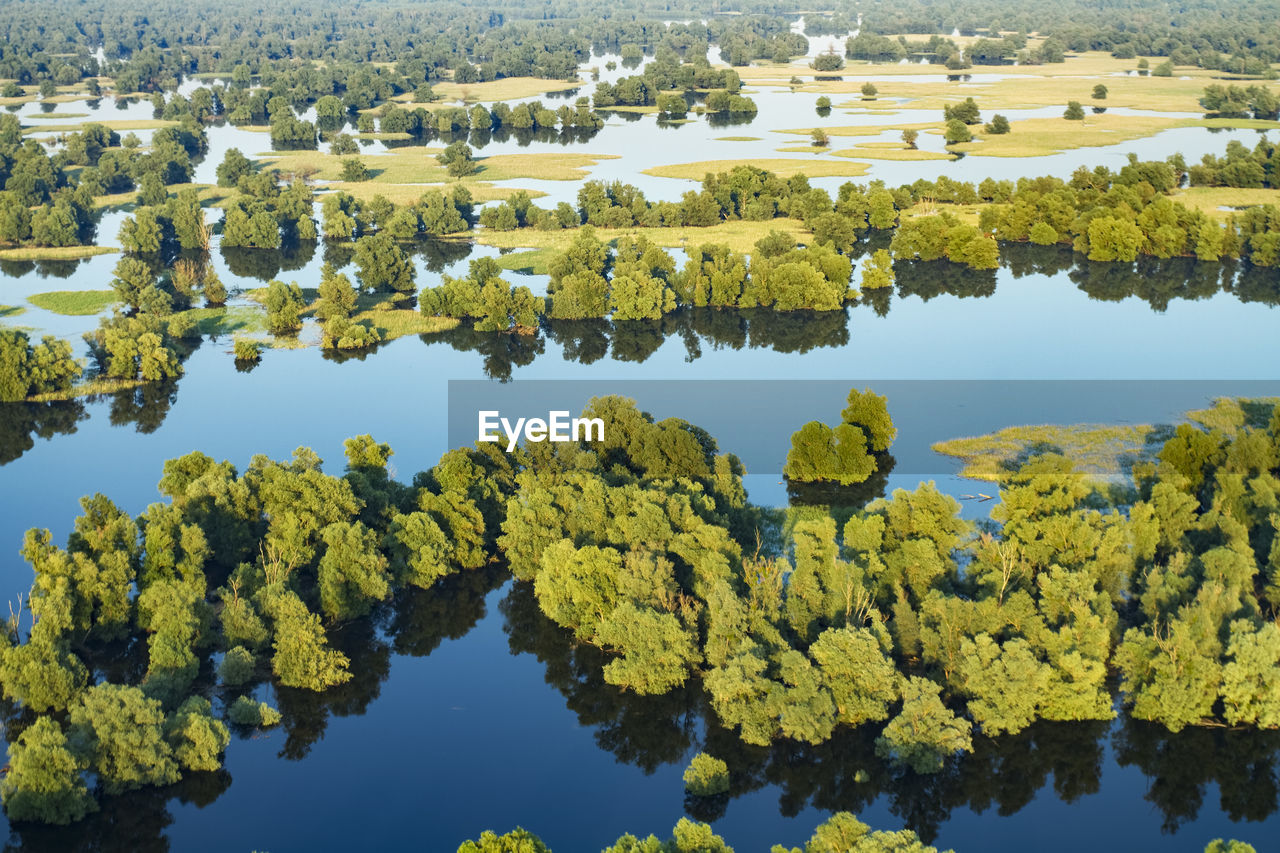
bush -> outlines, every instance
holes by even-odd
[[[727,764],[722,760],[701,751],[691,761],[683,775],[686,791],[696,796],[712,796],[729,792],[730,787],[730,778]]]
[[[236,339],[234,343],[235,360],[243,362],[256,362],[260,360],[261,356],[261,344],[257,341],[246,339]]]
[[[228,686],[235,687],[244,684],[252,679],[256,666],[256,660],[253,654],[242,646],[237,645],[228,651],[224,657],[219,667],[218,674],[223,683]]]
[[[277,724],[281,718],[280,712],[263,702],[259,702],[241,695],[228,709],[228,715],[232,722],[238,725],[268,727]]]

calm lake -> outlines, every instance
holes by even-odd
[[[103,800],[101,813],[70,829],[26,829],[10,835],[10,847],[35,850],[302,850],[403,848],[448,851],[484,829],[529,828],[558,852],[599,850],[624,832],[665,835],[685,810],[681,772],[702,747],[728,760],[739,796],[693,810],[741,852],[802,843],[830,812],[847,808],[878,829],[909,827],[940,847],[966,851],[1164,849],[1199,852],[1212,837],[1236,837],[1262,848],[1280,832],[1279,734],[1197,730],[1175,735],[1145,724],[1038,724],[1015,738],[975,739],[975,751],[933,778],[893,772],[874,757],[871,732],[845,732],[823,747],[749,748],[716,726],[696,684],[666,697],[636,699],[602,683],[598,652],[577,647],[540,615],[528,589],[494,573],[480,572],[389,603],[374,619],[344,627],[333,642],[352,658],[353,682],[322,695],[259,692],[284,712],[284,726],[230,745],[223,774],[194,775],[177,787]],[[1022,422],[1168,422],[1222,394],[1280,394],[1280,274],[1270,271],[1147,259],[1134,266],[1092,264],[1065,250],[1014,246],[997,272],[977,273],[944,264],[916,264],[900,274],[895,290],[831,315],[686,311],[657,323],[554,323],[534,341],[460,331],[394,341],[361,358],[329,359],[317,349],[270,350],[252,371],[236,371],[228,337],[200,344],[177,382],[69,404],[0,404],[0,588],[8,598],[28,589],[31,573],[16,552],[27,527],[49,527],[63,540],[85,494],[101,491],[135,514],[155,500],[162,461],[197,449],[244,468],[254,453],[280,458],[308,445],[340,471],[343,439],[365,432],[393,445],[396,476],[406,481],[449,449],[449,380],[474,380],[518,390],[529,380],[582,380],[579,393],[630,393],[658,417],[685,416],[749,459],[751,499],[775,506],[787,502],[778,472],[790,432],[812,417],[835,419],[845,392],[792,399],[776,380],[831,380],[833,389],[868,386],[887,395],[900,435],[888,490],[932,479],[957,498],[992,486],[959,478],[959,464],[929,451],[932,442]],[[646,167],[694,160],[789,157],[774,150],[795,139],[769,130],[883,122],[887,133],[913,116],[815,115],[811,95],[762,90],[756,120],[739,126],[659,125],[652,116],[614,116],[600,133],[567,149],[623,155],[595,166],[591,177],[635,182],[653,199],[676,199],[693,183],[640,175]],[[974,157],[952,162],[876,162],[867,178],[896,184],[944,173],[963,180],[1068,173],[1080,164],[1120,166],[1129,150],[1149,159],[1181,150],[1190,162],[1236,138],[1252,146],[1255,133],[1185,128],[1123,145],[1026,160]],[[276,277],[314,287],[329,247],[284,251],[213,251],[217,272],[234,292]],[[116,256],[76,262],[0,265],[0,304],[19,305],[34,292],[106,288]],[[424,240],[415,254],[420,288],[496,249]],[[663,391],[684,380],[714,380],[742,391],[737,406],[702,418]],[[208,182],[229,146],[253,155],[270,147],[265,133],[215,126],[195,180]],[[32,307],[10,323],[78,339],[98,318],[58,316]],[[59,109],[104,118],[150,118],[151,105],[105,101]],[[561,150],[561,140],[512,139],[487,143],[478,153]],[[549,192],[539,205],[573,200],[582,182],[523,181],[511,183]],[[111,245],[123,214],[108,212],[99,226],[99,241]],[[24,106],[23,122],[45,121],[38,106]],[[542,292],[546,277],[510,276]],[[965,500],[966,514],[982,515],[991,505]],[[759,142],[719,142],[730,134],[759,136]],[[846,178],[814,180],[832,191]]]

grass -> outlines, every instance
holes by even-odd
[[[1190,208],[1198,209],[1214,219],[1225,220],[1235,210],[1260,205],[1280,205],[1280,189],[1213,187],[1195,187],[1179,191],[1172,196],[1174,200]],[[1230,208],[1233,210],[1224,210],[1220,208]]]
[[[368,201],[379,194],[395,204],[411,204],[417,202],[427,191],[434,190],[448,193],[454,184],[391,184],[368,181],[370,182],[349,183],[339,182],[326,186],[330,189],[345,192],[362,201]],[[517,187],[499,186],[490,183],[465,180],[461,182],[471,192],[473,199],[476,203],[507,199],[521,190]],[[545,196],[545,192],[537,190],[524,190],[530,198],[539,198]]]
[[[774,159],[715,160],[659,166],[643,170],[645,175],[701,181],[708,173],[726,172],[740,165],[752,166],[769,171],[783,178],[804,174],[810,177],[840,176],[847,177],[857,177],[865,174],[869,168],[868,164],[855,162],[812,161],[795,158],[789,159],[778,158]]]
[[[747,142],[760,141],[762,137],[748,136],[726,136],[724,137],[717,137],[715,141]]]
[[[1003,135],[985,135],[978,130],[979,141],[951,146],[955,151],[981,156],[1014,157],[1032,157],[1048,155],[1071,149],[1112,145],[1139,138],[1152,136],[1165,130],[1181,127],[1213,127],[1280,128],[1280,123],[1241,119],[1192,119],[1171,117],[1106,114],[1088,116],[1082,121],[1069,121],[1064,118],[1025,119],[1011,122],[1011,132]]]
[[[899,132],[905,129],[914,129],[924,131],[940,131],[943,123],[939,122],[912,123],[897,125],[864,125],[829,127],[823,128],[829,137],[880,136],[887,132]],[[807,128],[781,129],[772,132],[810,137],[813,127]]]
[[[617,159],[618,155],[585,154],[552,152],[495,155],[477,159],[478,172],[462,180],[469,186],[483,182],[529,179],[572,181],[587,177],[589,168],[606,159]],[[360,158],[370,173],[371,179],[361,184],[427,184],[446,183],[452,180],[444,168],[434,158],[442,149],[435,147],[413,146],[397,149],[386,154],[368,155]],[[259,154],[257,159],[266,167],[288,172],[308,172],[322,180],[339,181],[344,158],[318,151]]]
[[[31,396],[27,399],[34,402],[43,402],[64,401],[86,396],[112,393],[120,391],[133,389],[145,384],[144,380],[136,379],[98,377],[75,384],[66,391],[50,392]]]
[[[857,145],[853,148],[834,150],[830,152],[833,156],[898,161],[952,160],[956,157],[951,153],[908,148],[902,143],[878,143],[872,142]]]
[[[20,306],[16,306],[0,305],[0,319],[18,316],[24,313],[26,309]]]
[[[377,308],[356,313],[352,319],[357,322],[365,323],[378,330],[384,342],[408,335],[433,334],[449,330],[460,324],[455,318],[425,316],[417,309],[395,308]]]
[[[579,82],[558,81],[528,77],[509,77],[486,82],[461,84],[450,81],[433,83],[431,90],[447,99],[456,100],[463,100],[469,103],[480,102],[511,101],[521,99],[528,99],[550,92],[578,88],[585,85]]]
[[[87,316],[99,314],[119,300],[114,290],[90,290],[88,291],[53,291],[35,294],[28,297],[29,302],[39,308],[64,316]]]
[[[547,275],[549,271],[548,265],[551,259],[556,255],[558,250],[550,247],[513,252],[500,256],[497,260],[501,268],[524,274]]]
[[[1060,425],[1012,426],[984,436],[960,438],[939,442],[931,446],[936,452],[963,460],[962,476],[977,480],[999,481],[1028,456],[1045,452],[1059,453],[1073,460],[1079,470],[1091,479],[1102,481],[1114,481],[1126,475],[1134,462],[1153,457],[1159,448],[1164,431],[1150,425],[1111,425],[1080,424]]]
[[[110,254],[120,252],[118,248],[99,246],[33,247],[17,247],[0,250],[0,260],[24,261],[80,259],[103,254]]]
[[[151,129],[178,125],[176,121],[157,119],[108,119],[91,123],[102,125],[109,129],[118,131],[144,129]],[[74,124],[37,124],[23,129],[24,135],[43,133],[53,133],[58,134],[80,132],[85,126],[84,122]]]
[[[203,335],[215,336],[241,334],[266,334],[266,313],[252,306],[221,306],[190,309],[179,314],[194,321],[199,332]]]
[[[723,244],[738,252],[754,252],[754,243],[772,231],[781,231],[800,241],[808,240],[812,235],[796,220],[780,218],[763,222],[749,221],[728,221],[709,227],[683,227],[596,229],[597,236],[603,241],[612,241],[623,236],[644,236],[657,245],[669,248],[693,247],[711,243]],[[502,232],[480,231],[476,238],[478,242],[500,248],[520,248],[545,250],[545,255],[515,261],[515,263],[545,263],[552,256],[568,247],[577,235],[577,229],[542,231],[528,228]],[[501,257],[499,263],[508,268]]]

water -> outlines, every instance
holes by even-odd
[[[101,815],[68,830],[14,832],[10,840],[32,849],[210,850],[408,847],[447,850],[482,831],[525,825],[558,850],[598,850],[624,832],[665,834],[685,811],[680,775],[690,756],[704,746],[728,760],[744,794],[697,815],[742,851],[802,842],[830,811],[849,808],[877,828],[912,827],[939,845],[963,851],[1134,847],[1198,851],[1213,837],[1272,838],[1277,831],[1276,733],[1168,732],[1132,723],[1036,726],[1017,737],[975,743],[976,753],[929,781],[893,775],[871,756],[871,733],[847,732],[820,748],[747,749],[711,722],[696,685],[666,697],[639,700],[600,683],[600,659],[539,618],[526,588],[480,572],[393,602],[372,621],[346,627],[334,642],[352,658],[357,681],[319,697],[282,690],[269,697],[285,714],[284,728],[230,744],[224,774],[193,776],[176,788],[105,800]],[[431,465],[449,445],[445,414],[448,379],[525,380],[832,379],[873,386],[891,380],[1148,380],[1161,394],[1136,394],[1109,413],[1122,422],[1167,421],[1239,386],[1225,380],[1277,380],[1280,285],[1273,270],[1242,273],[1224,288],[1219,266],[1147,259],[1132,268],[1084,263],[1066,250],[1011,247],[998,273],[975,273],[944,265],[911,265],[894,291],[830,316],[688,311],[654,324],[555,324],[535,342],[466,333],[401,339],[358,359],[331,360],[314,349],[272,351],[249,373],[235,370],[227,339],[201,343],[177,383],[76,403],[0,407],[0,544],[0,590],[25,591],[31,574],[15,553],[24,529],[46,525],[62,541],[84,495],[101,490],[135,514],[160,497],[154,488],[164,460],[198,449],[243,468],[256,452],[279,458],[310,445],[338,471],[344,438],[366,432],[394,447],[393,468],[402,480]],[[493,142],[479,153],[570,150],[623,154],[594,168],[591,177],[637,182],[652,199],[675,199],[692,184],[640,175],[642,168],[691,160],[790,157],[773,149],[801,141],[773,129],[867,123],[892,128],[930,114],[815,116],[813,96],[766,89],[754,94],[761,113],[743,126],[715,127],[705,119],[663,128],[651,116],[615,118],[589,142]],[[1061,418],[1009,383],[1008,397],[891,408],[902,434],[899,467],[887,487],[913,487],[926,473],[955,496],[975,490],[952,461],[930,454],[930,442],[1009,423]],[[1129,150],[1149,159],[1180,150],[1191,160],[1253,134],[1187,128],[1105,149],[1084,149],[1033,160],[969,157],[953,162],[873,162],[871,175],[895,184],[944,173],[962,179],[1068,173],[1079,164],[1120,166]],[[0,265],[0,304],[19,304],[44,289],[103,289],[116,258],[102,256],[79,262]],[[214,251],[214,266],[229,288],[248,289],[273,276],[313,285],[328,248],[277,253]],[[423,241],[415,255],[419,286],[432,286],[490,248]],[[253,154],[270,146],[265,134],[217,125],[196,178],[207,182],[228,146]],[[77,339],[97,319],[60,317],[32,308],[9,322]],[[775,471],[758,470],[746,480],[754,501],[777,505],[787,500]],[[60,104],[60,112],[148,118],[150,104]],[[1061,385],[1060,408],[1092,417],[1098,385]],[[572,201],[581,182],[512,181],[550,192],[547,202]],[[773,421],[762,437],[783,449],[793,426]],[[114,211],[99,223],[100,241],[111,244],[123,214]],[[38,105],[19,108],[24,121],[46,121]],[[759,142],[721,142],[725,135],[762,136]],[[511,277],[541,291],[545,277]],[[363,150],[374,158],[387,147],[375,142]],[[813,181],[833,190],[844,178]],[[990,505],[965,504],[969,516]]]

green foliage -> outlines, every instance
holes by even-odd
[[[357,275],[363,287],[372,290],[390,290],[404,295],[414,292],[415,269],[411,257],[387,234],[380,232],[360,237],[356,242],[354,259],[358,269]]]
[[[771,848],[771,853],[937,853],[937,849],[924,844],[913,831],[905,830],[894,832],[875,831],[848,812],[838,812],[817,828],[803,848],[786,848],[778,844]]]
[[[808,423],[793,435],[784,471],[787,477],[798,482],[832,482],[849,485],[866,481],[877,469],[877,460],[873,454],[886,452],[897,433],[888,414],[885,398],[869,391],[859,392],[855,389],[850,392],[847,406],[842,412],[840,424],[833,428],[816,421]]]
[[[214,771],[221,768],[221,756],[229,742],[230,735],[225,725],[213,716],[210,702],[203,697],[191,696],[183,702],[165,722],[165,737],[173,749],[174,758],[183,770]]]
[[[483,832],[478,840],[469,840],[462,843],[456,853],[552,853],[534,834],[519,828],[500,836],[490,831]]]
[[[267,314],[267,327],[273,335],[286,335],[295,333],[302,328],[301,314],[306,306],[301,289],[296,283],[286,284],[278,280],[271,280],[268,285],[264,301]]]
[[[125,685],[102,683],[88,689],[70,709],[70,740],[73,750],[90,758],[90,763],[108,792],[114,794],[149,785],[165,785],[180,779],[179,765],[164,734],[165,717],[158,701],[147,697],[139,688]]]
[[[684,772],[683,777],[686,791],[696,796],[712,796],[729,792],[730,786],[730,777],[727,763],[704,752],[700,752],[692,758]]]
[[[885,249],[878,249],[863,261],[861,268],[861,276],[860,287],[864,290],[871,290],[893,286],[894,281],[894,271],[892,265],[892,257],[889,251]]]
[[[236,645],[225,654],[218,668],[218,676],[222,683],[230,687],[238,687],[252,680],[255,674],[257,662],[252,652],[240,645]]]
[[[280,713],[266,703],[254,700],[241,694],[228,708],[228,715],[230,720],[237,725],[249,727],[270,727],[276,725],[281,719]]]
[[[316,691],[350,680],[349,661],[345,655],[328,647],[319,616],[309,611],[304,603],[292,591],[271,591],[264,602],[265,608],[273,621],[274,653],[272,660],[273,671],[283,685]]]
[[[9,745],[7,774],[0,783],[0,795],[9,819],[16,822],[34,822],[63,825],[77,821],[96,809],[96,804],[86,787],[82,774],[87,767],[87,761],[75,755],[68,747],[68,741],[59,724],[49,717],[40,716],[18,736],[17,740]]]
[[[959,718],[943,705],[939,697],[942,688],[928,680],[912,676],[902,686],[903,707],[897,716],[892,719],[876,742],[876,753],[882,757],[908,766],[918,774],[935,773],[942,769],[947,758],[959,752],[972,752],[971,724],[966,720]]]
[[[1082,105],[1077,101],[1069,101],[1064,114],[1064,119],[1075,121],[1082,121],[1085,117],[1084,111]]]
[[[0,329],[0,402],[20,401],[37,394],[67,391],[81,372],[80,365],[73,357],[68,343],[52,336],[45,336],[40,344],[33,347],[25,331]]]

